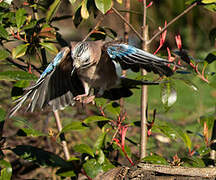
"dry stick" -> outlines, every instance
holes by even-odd
[[[147,149],[147,107],[148,95],[147,86],[145,85],[143,85],[141,91],[141,121],[140,146],[140,159],[142,159],[146,156],[147,152],[146,153]],[[142,49],[146,51],[148,50],[147,42],[148,36],[148,27],[146,22],[147,14],[147,10],[146,6],[147,6],[146,0],[143,0],[143,27],[142,34],[143,38],[142,45]],[[142,69],[141,71],[141,75],[143,76],[147,74],[146,70]]]
[[[171,25],[184,15],[187,13],[193,8],[199,4],[196,2],[194,3],[187,8],[180,14],[170,21],[167,25],[167,26],[164,27],[158,32],[148,41],[147,40],[147,45],[148,45],[158,36],[162,33]]]
[[[63,133],[61,133],[60,136],[61,141],[62,145],[66,160],[69,160],[70,158],[69,149],[68,151],[67,143],[66,141]],[[59,114],[57,110],[52,112],[54,112],[54,114],[57,126],[59,132],[61,132],[62,128],[62,126]]]
[[[102,22],[104,18],[104,17],[102,14],[99,18],[98,22],[97,23],[94,28],[90,31],[82,41],[82,42],[86,41],[89,36],[99,27]]]
[[[139,31],[136,31],[136,29],[122,16],[114,7],[110,8],[113,10],[116,15],[117,15],[130,27],[139,38],[143,41],[144,41],[143,37],[137,32]]]

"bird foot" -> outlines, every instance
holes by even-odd
[[[89,96],[86,94],[82,94],[80,95],[79,95],[75,97],[74,96],[74,100],[78,101],[84,104],[89,104],[90,103],[95,104],[95,100],[94,102],[95,96],[94,95],[90,96]]]

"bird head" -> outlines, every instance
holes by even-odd
[[[73,60],[73,69],[72,73],[75,69],[81,69],[86,68],[92,65],[91,57],[91,53],[87,42],[79,42],[81,43],[77,43],[75,47],[73,48],[71,52],[71,56]]]

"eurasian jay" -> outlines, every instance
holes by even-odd
[[[138,85],[155,85],[160,83],[158,82],[152,82],[129,79],[124,77],[118,76],[116,71],[115,62],[118,62],[123,69],[130,69],[133,71],[138,72],[140,68],[144,68],[148,72],[154,71],[153,72],[162,76],[170,76],[174,73],[168,66],[171,62],[129,45],[123,43],[111,42],[106,43],[100,40],[98,41],[71,42],[71,47],[65,47],[59,52],[51,63],[47,67],[36,82],[35,84],[25,89],[25,94],[14,102],[18,103],[9,111],[9,117],[13,116],[27,100],[30,100],[26,111],[34,111],[35,107],[42,109],[47,105],[51,105],[54,111],[61,109],[71,104],[72,105],[77,101],[81,101],[85,103],[90,103],[95,97],[104,97],[112,100],[130,96],[132,93],[129,88],[134,88]]]

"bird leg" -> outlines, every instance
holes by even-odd
[[[74,100],[78,101],[84,104],[89,104],[90,103],[94,104],[95,102],[94,103],[95,96],[94,95],[88,96],[88,94],[83,94],[79,95],[78,94],[75,98],[74,96]]]

